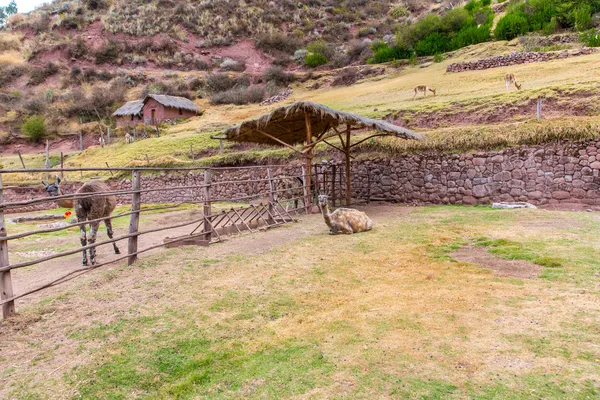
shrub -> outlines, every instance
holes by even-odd
[[[483,25],[479,27],[469,27],[463,29],[454,36],[450,43],[450,49],[458,49],[469,45],[481,43],[490,40],[490,25]]]
[[[591,8],[589,4],[583,4],[578,8],[576,9],[574,15],[575,23],[575,27],[577,31],[584,31],[590,28],[592,16],[592,12]]]
[[[305,56],[304,62],[306,66],[313,68],[326,64],[328,60],[323,54],[317,53],[310,53]]]
[[[406,16],[410,13],[406,6],[402,5],[398,5],[394,7],[393,7],[389,10],[388,15],[395,19],[398,19]]]
[[[472,26],[477,26],[472,16],[467,12],[466,8],[455,8],[450,10],[440,18],[441,26],[442,30],[448,32],[457,32],[464,28]]]
[[[551,20],[543,25],[542,32],[545,35],[550,35],[557,31],[557,21],[556,17],[552,17]]]
[[[224,71],[229,71],[242,72],[246,69],[246,65],[245,62],[241,61],[234,60],[230,58],[227,58],[221,63],[220,68]]]
[[[351,61],[365,59],[372,56],[372,53],[370,47],[370,42],[366,41],[355,40],[351,42],[347,53]]]
[[[41,141],[44,137],[46,132],[45,121],[43,117],[38,115],[33,115],[26,119],[23,124],[21,129],[27,139],[33,142],[37,142]]]
[[[59,69],[57,65],[49,61],[44,68],[36,68],[31,71],[30,78],[27,84],[35,86],[40,84],[44,82],[48,77],[53,75],[57,73]]]
[[[263,80],[266,82],[272,82],[279,86],[286,86],[293,82],[295,78],[294,74],[288,73],[283,70],[283,68],[275,66],[272,66],[267,69],[263,75]]]
[[[285,35],[281,33],[275,33],[270,35],[260,35],[256,43],[258,48],[269,54],[274,54],[281,52],[288,54],[293,54],[297,49],[303,45],[302,39],[297,35]]]
[[[398,59],[409,59],[413,55],[413,51],[406,47],[398,46],[389,46],[383,42],[383,45],[373,46],[374,56],[366,61],[370,64],[382,63]]]
[[[205,81],[200,78],[196,77],[195,76],[188,84],[188,89],[194,91],[196,91],[204,87],[206,83]]]
[[[210,97],[211,104],[229,104],[242,105],[250,103],[258,103],[264,100],[265,96],[265,91],[264,87],[252,86],[248,88],[241,87],[239,88],[234,88],[226,91],[215,93]]]
[[[496,39],[501,40],[511,40],[518,36],[519,36],[528,32],[529,28],[528,22],[525,16],[518,14],[507,14],[499,20],[495,29],[494,34]]]
[[[43,99],[35,97],[29,99],[24,102],[22,107],[24,111],[31,115],[40,114],[42,114],[46,109],[46,103]]]
[[[4,66],[0,65],[0,86],[4,86],[11,83],[28,72],[28,69],[26,65],[9,65]]]
[[[336,50],[331,45],[323,41],[316,41],[309,44],[307,47],[308,52],[315,54],[320,54],[324,56],[324,58],[328,59],[334,56]]]
[[[221,74],[218,73],[214,74],[209,74],[207,78],[207,85],[210,90],[214,93],[223,92],[228,90],[232,88],[236,85],[235,79],[231,78],[226,74]]]
[[[81,59],[85,57],[87,55],[88,49],[83,39],[79,38],[78,39],[68,47],[68,48],[67,52],[70,58]]]
[[[589,47],[600,47],[600,33],[597,32],[593,30],[592,30],[585,32],[580,35],[580,41]]]
[[[437,63],[442,62],[444,59],[444,55],[439,53],[436,53],[434,56],[434,62]]]
[[[121,50],[116,42],[110,40],[107,44],[94,53],[95,58],[95,63],[98,65],[106,63],[112,63],[116,62],[119,56]]]
[[[444,35],[436,32],[429,35],[424,39],[418,42],[415,48],[415,52],[420,56],[430,56],[439,53],[443,53],[448,50],[448,46],[449,42],[448,38]]]

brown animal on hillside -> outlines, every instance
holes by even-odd
[[[101,195],[91,197],[75,199],[74,204],[75,212],[78,222],[98,219],[110,216],[115,209],[117,201],[116,196],[112,195],[107,196]],[[91,245],[95,243],[100,221],[90,222],[90,233],[88,238],[86,234],[86,224],[80,225],[80,241],[82,246]],[[96,180],[84,183],[76,193],[79,194],[110,192],[109,188],[105,183]],[[54,184],[48,184],[42,181],[47,193],[52,197],[63,195],[61,188],[61,179],[57,176]],[[112,223],[110,218],[106,218],[104,221],[107,231],[107,235],[111,240],[113,237],[113,232]],[[96,264],[96,248],[94,247],[89,249],[89,260],[92,265]],[[82,251],[82,265],[88,265],[88,258],[85,250]],[[121,254],[115,242],[113,246],[115,254]],[[61,200],[56,202],[61,207]]]
[[[132,143],[133,141],[133,140],[132,136],[128,133],[126,133],[125,136],[125,143],[128,144]]]
[[[425,85],[419,85],[414,88],[414,92],[413,99],[415,98],[418,92],[423,92],[425,98],[427,95],[427,91],[429,91],[436,95],[436,89],[432,89]]]
[[[318,200],[319,205],[326,224],[330,229],[329,234],[333,235],[338,234],[351,234],[371,230],[373,226],[372,220],[363,212],[354,209],[346,208],[337,208],[334,212],[330,212],[328,204],[328,199],[326,195],[319,195]]]
[[[510,73],[506,73],[505,76],[505,83],[507,91],[508,93],[510,90],[510,88],[512,84],[519,90],[520,90],[522,85],[518,83],[517,82],[514,74]]]

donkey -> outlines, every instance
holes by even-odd
[[[75,199],[74,204],[75,212],[78,222],[84,222],[88,220],[93,220],[105,217],[104,221],[107,231],[107,235],[111,240],[113,237],[113,231],[111,219],[109,218],[116,206],[117,200],[114,195],[107,196],[101,195],[92,197]],[[90,222],[90,230],[89,239],[86,235],[86,224],[80,225],[80,241],[82,246],[91,245],[95,243],[100,221]],[[100,193],[110,191],[109,187],[105,183],[94,180],[85,183],[77,190],[76,194]],[[63,194],[61,188],[61,179],[57,176],[55,183],[51,184],[41,181],[47,192],[51,197],[61,196]],[[89,260],[92,265],[96,264],[96,247],[89,248]],[[88,259],[85,249],[82,253],[82,265],[88,265]],[[115,254],[121,254],[115,242],[112,242]],[[58,205],[62,204],[59,200]]]
[[[299,200],[302,199],[304,203],[304,182],[301,177],[282,175],[276,178],[276,182],[275,201],[284,201],[288,200],[286,206],[286,212],[289,207],[289,201],[293,199],[295,209],[297,209],[299,205]]]

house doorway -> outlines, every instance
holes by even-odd
[[[151,124],[154,125],[156,124],[156,109],[152,109],[151,112]]]

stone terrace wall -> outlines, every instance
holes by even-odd
[[[399,202],[423,204],[485,204],[496,201],[526,201],[536,204],[545,204],[563,202],[600,205],[600,140],[587,142],[567,142],[535,146],[515,147],[497,151],[455,155],[435,153],[409,154],[352,163],[353,198],[367,198],[370,180],[371,198]],[[205,175],[200,171],[189,173],[142,177],[142,188],[162,188],[176,186],[203,185]],[[212,199],[233,199],[268,191],[267,182],[241,183],[226,185],[214,185],[211,189]],[[172,203],[203,200],[203,189],[180,189],[141,194],[143,203]],[[265,168],[236,170],[214,170],[212,183],[234,180],[238,181],[265,179],[267,175]],[[5,189],[5,201],[16,201],[46,196],[40,185],[26,188]],[[300,175],[300,166],[288,166],[271,170],[275,177],[282,174]],[[131,184],[129,179],[108,181],[112,190],[130,190]],[[118,199],[121,204],[128,204],[132,195],[122,195]],[[65,188],[68,193],[73,193],[80,184],[72,183]],[[48,208],[48,203],[44,203],[39,209]],[[31,211],[31,207],[19,211]]]
[[[366,170],[370,172],[372,198],[409,203],[448,204],[486,204],[497,201],[525,201],[537,204],[564,202],[600,205],[600,141],[580,143],[567,142],[553,145],[516,147],[494,152],[453,155],[432,154],[404,155],[389,159],[378,159],[355,164],[353,186],[364,188],[355,195],[366,196]]]
[[[481,59],[474,61],[454,63],[447,66],[447,72],[462,72],[472,70],[482,70],[491,68],[495,68],[519,64],[525,64],[537,62],[541,62],[593,53],[595,50],[591,48],[584,48],[577,50],[566,51],[560,52],[534,52],[520,53],[514,52],[510,54]]]

